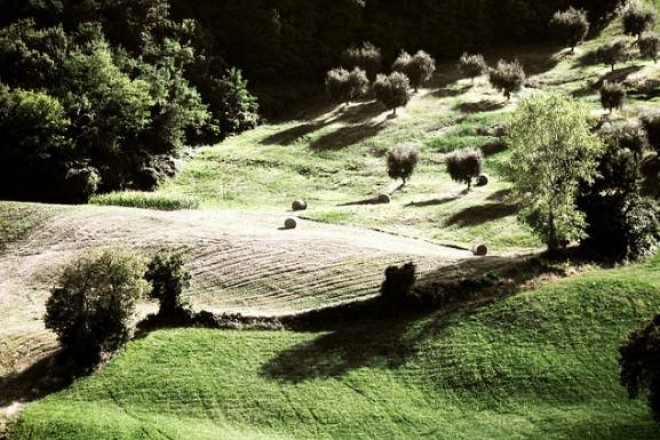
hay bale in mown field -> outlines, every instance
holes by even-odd
[[[475,243],[472,247],[472,253],[477,256],[485,256],[489,253],[488,252],[487,246],[481,243]]]
[[[307,209],[307,202],[304,200],[295,200],[292,205],[292,210],[295,211],[302,211]]]
[[[488,185],[489,181],[490,183],[490,178],[488,174],[481,174],[477,177],[477,181],[476,186],[480,187]]]
[[[285,229],[294,229],[297,227],[297,223],[295,219],[291,218],[287,218],[284,225],[285,227]]]
[[[388,204],[391,202],[391,198],[390,195],[386,194],[380,194],[377,199],[378,203],[383,204]]]

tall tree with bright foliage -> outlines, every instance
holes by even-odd
[[[579,183],[592,183],[597,174],[597,162],[604,149],[602,141],[591,130],[589,122],[589,109],[583,104],[567,96],[550,95],[534,97],[521,102],[511,119],[508,140],[513,154],[507,168],[508,179],[514,184],[513,193],[522,208],[518,219],[529,226],[543,239],[551,251],[564,247],[572,241],[582,238],[585,233],[585,216],[577,209],[576,200]]]

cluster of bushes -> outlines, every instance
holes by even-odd
[[[61,275],[46,304],[45,326],[57,334],[66,361],[71,367],[71,374],[83,374],[96,366],[105,354],[115,351],[125,344],[131,337],[136,304],[138,300],[147,296],[160,302],[159,318],[175,322],[190,320],[191,313],[181,298],[182,291],[190,286],[190,276],[180,255],[156,255],[148,264],[143,256],[122,249],[112,249],[93,253],[82,257],[67,267]]]
[[[458,62],[458,68],[464,76],[470,78],[473,84],[475,78],[487,73],[491,86],[501,92],[509,100],[512,94],[521,90],[525,83],[526,75],[522,66],[518,61],[507,62],[507,61],[500,59],[495,68],[489,68],[481,54],[471,55],[467,53],[463,53]]]
[[[341,60],[342,65],[327,72],[325,82],[326,91],[332,100],[339,102],[348,103],[353,100],[364,98],[371,91],[376,99],[395,114],[397,108],[407,105],[410,96],[410,87],[416,92],[420,86],[431,78],[435,70],[435,60],[427,53],[419,50],[414,56],[402,51],[392,66],[392,72],[388,75],[382,73],[382,58],[381,50],[369,42],[365,42],[361,47],[349,47],[342,53]]]
[[[62,1],[58,8],[43,5],[43,10],[36,8],[37,3],[28,1],[21,6],[6,6],[0,29],[0,161],[4,166],[0,179],[0,198],[82,203],[95,193],[124,189],[153,190],[161,179],[174,173],[173,159],[185,144],[214,142],[229,134],[253,127],[257,121],[257,104],[246,88],[246,82],[238,70],[230,69],[201,42],[202,29],[193,21],[176,22],[169,18],[168,1],[148,1],[116,0],[105,2],[93,1],[85,2]]]

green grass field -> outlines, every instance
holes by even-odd
[[[657,438],[657,430],[644,401],[628,401],[625,390],[618,382],[617,347],[621,338],[647,321],[660,307],[660,259],[646,263],[569,279],[489,305],[444,316],[439,313],[400,317],[394,320],[361,322],[319,332],[214,331],[198,329],[158,331],[133,342],[94,377],[79,380],[70,388],[27,407],[15,429],[12,439],[231,439],[544,439],[567,439],[632,440]]]

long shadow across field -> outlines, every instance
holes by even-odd
[[[295,331],[329,332],[311,342],[299,345],[278,354],[262,367],[261,374],[269,378],[295,383],[318,378],[338,377],[354,369],[370,366],[375,367],[395,368],[402,365],[415,353],[420,342],[442,330],[453,313],[472,309],[517,292],[531,280],[544,275],[564,276],[565,272],[537,256],[528,257],[489,257],[481,259],[468,259],[453,265],[442,267],[419,278],[412,289],[418,297],[433,298],[431,305],[405,306],[392,304],[380,297],[363,302],[333,307],[283,319],[284,326]],[[414,335],[410,330],[415,325]]]

